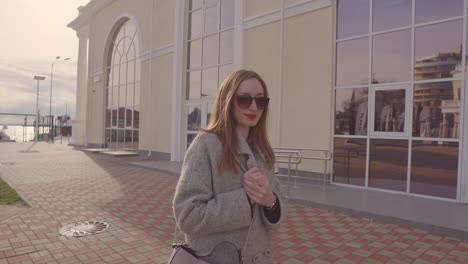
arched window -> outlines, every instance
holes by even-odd
[[[107,147],[114,149],[125,149],[134,150],[138,149],[139,129],[140,97],[140,81],[141,63],[138,57],[139,51],[139,41],[137,28],[133,22],[127,19],[121,23],[112,37],[109,51],[107,61],[106,114],[105,131],[106,143]]]

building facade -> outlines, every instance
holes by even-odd
[[[77,113],[73,122],[73,143],[78,145],[135,150],[141,155],[178,161],[182,160],[187,147],[201,128],[207,125],[215,95],[222,80],[232,71],[243,68],[257,71],[266,81],[270,95],[269,137],[274,147],[307,148],[329,148],[335,157],[330,165],[333,183],[356,188],[366,188],[464,203],[468,203],[468,164],[467,121],[466,72],[467,0],[183,0],[140,0],[135,2],[119,0],[93,0],[79,10],[79,16],[68,25],[77,32],[79,43],[77,94]],[[324,172],[324,165],[311,162],[304,167],[309,173]]]

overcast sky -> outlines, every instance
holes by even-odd
[[[57,115],[65,114],[65,105],[68,105],[68,113],[73,116],[75,112],[76,92],[76,68],[78,52],[78,39],[74,30],[66,25],[78,16],[78,7],[86,5],[90,0],[15,0],[13,1],[2,1],[2,7],[0,11],[0,30],[2,37],[0,44],[0,113],[30,113],[35,114],[36,94],[36,81],[32,79],[34,75],[45,75],[47,79],[39,82],[40,92],[39,103],[40,113],[44,115],[49,113],[50,84],[51,65],[57,56],[64,58],[70,57],[70,60],[55,64],[53,73],[52,114]]]

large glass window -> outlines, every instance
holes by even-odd
[[[333,180],[336,182],[361,186],[365,186],[366,162],[366,155],[367,157],[366,148],[366,139],[352,138],[335,138],[334,145],[335,145],[334,158],[334,176]]]
[[[368,95],[368,88],[345,88],[343,89],[337,89],[335,95],[336,95],[335,112],[335,134],[348,135],[367,135]]]
[[[210,107],[217,93],[220,84],[226,76],[230,74],[233,68],[234,16],[234,0],[213,0],[209,1],[195,0],[189,0],[187,14],[188,23],[187,44],[186,90],[187,128],[187,146],[192,141],[200,128],[207,125]],[[193,112],[196,108],[200,115],[197,125],[193,125]]]
[[[408,140],[402,140],[376,139],[371,139],[369,148],[370,152],[369,154],[370,158],[369,171],[369,187],[406,192],[407,183],[408,150]]]
[[[337,3],[338,23],[337,34],[337,38],[341,39],[369,33],[369,18],[370,0],[355,0],[351,1],[347,0],[338,0]]]
[[[373,95],[374,102],[372,111],[373,117],[373,135],[403,136],[407,129],[405,129],[406,111],[406,89],[403,87],[391,87],[393,88],[388,87],[376,88]]]
[[[464,108],[462,97],[464,87],[462,80],[467,69],[463,56],[468,57],[463,47],[464,30],[468,36],[467,13],[468,7],[465,0],[337,0],[335,87],[334,152],[334,182],[450,199],[457,199],[459,164],[458,150],[461,143],[461,112]]]
[[[412,144],[411,179],[411,192],[421,194],[456,199],[458,156],[458,143],[454,142],[424,141],[419,141],[415,140]]]
[[[374,84],[395,82],[410,81],[411,55],[411,30],[402,30],[384,34],[375,35],[373,39],[372,64],[372,81]]]
[[[426,83],[416,84],[414,87],[414,100],[413,104],[414,108],[413,125],[413,137],[439,138],[459,138],[459,133],[460,95],[457,89],[454,89],[453,82],[432,82],[430,83]]]
[[[415,28],[415,46],[414,79],[417,80],[422,80],[448,78],[452,78],[455,69],[457,65],[461,65],[462,59],[462,50],[463,20],[458,20],[419,27]]]
[[[361,38],[339,42],[337,43],[336,85],[340,86],[368,85],[369,53],[369,37]]]
[[[411,18],[412,0],[394,0],[390,1],[386,0],[373,0],[373,31],[376,32],[409,26],[411,25]]]
[[[119,26],[111,40],[111,45],[108,56],[106,95],[105,136],[105,140],[107,147],[115,149],[126,149],[133,150],[138,149],[139,127],[140,95],[140,74],[139,43],[138,33],[134,24],[131,20],[126,20]]]

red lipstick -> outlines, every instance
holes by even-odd
[[[245,114],[250,120],[254,120],[257,116],[256,114]]]

